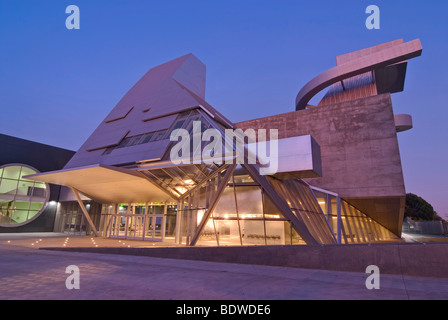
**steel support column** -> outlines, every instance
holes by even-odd
[[[207,209],[200,223],[197,228],[195,233],[190,242],[189,246],[194,246],[198,240],[201,233],[207,222],[214,210],[224,190],[231,178],[237,165],[232,163],[227,169],[226,173],[222,179],[216,179],[220,181],[216,191],[213,195],[211,199],[210,204]]]
[[[94,224],[90,217],[90,216],[81,199],[79,193],[75,188],[71,187],[70,188],[73,192],[82,211],[89,225],[95,236],[96,237],[98,237],[98,233]]]
[[[288,205],[285,200],[280,197],[271,185],[266,177],[259,174],[258,169],[255,165],[247,164],[243,164],[243,166],[249,173],[252,178],[258,183],[266,193],[272,201],[275,206],[279,209],[286,218],[290,220],[293,227],[302,238],[308,245],[314,245],[319,244],[317,240],[311,234],[305,224],[298,220]]]

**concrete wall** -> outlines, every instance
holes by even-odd
[[[322,161],[322,178],[304,179],[312,185],[335,192],[359,209],[396,234],[400,235],[404,209],[405,189],[390,93],[366,98],[298,111],[242,122],[235,124],[242,129],[279,129],[279,138],[284,138],[310,134],[320,146]]]
[[[240,247],[186,247],[140,248],[41,248],[48,250],[57,250],[146,256],[164,258],[221,262],[292,267],[343,271],[364,273],[368,265],[378,265],[380,273],[430,277],[439,277],[448,278],[448,243],[413,244],[407,243],[399,244],[346,245],[306,246],[262,246]]]

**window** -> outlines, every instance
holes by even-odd
[[[188,111],[179,114],[176,120],[172,126],[168,129],[159,130],[147,133],[125,138],[121,141],[118,145],[106,148],[103,155],[107,155],[112,153],[116,149],[124,148],[147,143],[154,142],[170,138],[170,135],[173,130],[182,128],[184,127],[191,132],[193,127],[192,122],[195,121],[202,121],[202,125],[201,130],[204,131],[211,126],[206,123],[197,112]]]
[[[156,141],[162,140],[167,130],[162,130],[160,131],[154,132],[153,136],[152,137],[151,142],[155,142]]]
[[[24,176],[40,173],[35,169],[22,164],[11,164],[0,167],[0,226],[17,226],[25,224],[35,219],[40,215],[49,199],[49,188],[47,184],[26,179]]]

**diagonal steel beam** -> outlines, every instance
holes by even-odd
[[[284,199],[280,197],[271,185],[266,177],[259,174],[258,165],[249,164],[248,157],[248,148],[246,144],[243,149],[236,147],[234,151],[237,152],[242,152],[244,156],[244,163],[242,165],[249,173],[254,180],[261,186],[277,208],[282,212],[284,216],[290,220],[293,227],[307,244],[317,244],[319,243],[312,235],[304,223],[300,221],[294,214]],[[222,136],[226,137],[224,130],[220,127],[214,124],[213,120],[211,120],[207,114],[201,115],[208,120],[214,128],[221,132]],[[221,192],[217,192],[218,196],[215,200],[216,202],[219,197]],[[207,220],[200,221],[203,223],[202,229]],[[232,171],[233,172],[236,166],[234,163]],[[234,128],[233,123],[230,127]],[[200,237],[198,233],[196,237]],[[230,142],[233,146],[233,141]],[[228,180],[224,183],[227,184]]]
[[[197,189],[202,186],[205,182],[213,178],[229,167],[230,166],[224,166],[226,167],[222,167],[216,170],[208,176],[200,181],[192,188],[185,193],[181,195],[182,196],[178,199],[184,199],[191,194]]]
[[[244,163],[242,165],[249,173],[252,178],[261,186],[277,208],[282,212],[284,216],[290,220],[293,227],[296,231],[303,239],[307,244],[317,244],[319,243],[312,235],[304,223],[300,221],[294,214],[291,210],[289,206],[283,198],[279,196],[271,185],[266,177],[259,174],[259,169],[258,165],[253,164],[249,164],[248,158],[249,154],[248,147],[246,144],[241,150],[238,146],[235,148],[235,152],[241,152],[244,156]],[[219,130],[224,138],[226,137],[225,133],[221,127],[217,126],[215,128]],[[206,118],[207,118],[207,115],[202,115]],[[210,119],[209,122],[214,123]],[[233,140],[231,143],[233,144]]]
[[[90,217],[90,216],[81,199],[79,193],[75,188],[71,187],[70,188],[73,192],[84,215],[87,221],[95,236],[96,237],[98,237],[98,233],[94,224]]]
[[[231,178],[237,165],[238,164],[231,164],[228,168],[224,176],[221,180],[218,186],[216,191],[211,199],[210,204],[201,221],[197,228],[195,233],[190,242],[189,246],[194,246],[197,242],[201,233],[205,226],[208,220],[216,207],[219,200],[224,190]]]
[[[258,168],[252,164],[243,164],[242,166],[247,170],[252,178],[261,186],[273,203],[280,211],[285,217],[291,221],[293,227],[306,243],[310,245],[315,245],[319,243],[313,236],[303,222],[299,221],[290,208],[286,201],[281,197],[277,193],[271,185],[266,177],[259,174]]]
[[[140,174],[141,178],[142,177],[165,193],[176,200],[180,200],[179,199],[181,195],[177,190],[173,189],[170,187],[173,190],[180,195],[178,197],[167,190],[165,188],[154,181],[144,173],[140,171],[137,172]],[[148,170],[148,174],[149,172],[155,179],[160,180],[149,171],[151,170]]]

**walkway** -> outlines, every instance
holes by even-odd
[[[54,300],[95,299],[121,300],[125,299],[190,300],[261,300],[336,299],[340,300],[365,299],[448,299],[448,279],[440,278],[428,278],[380,274],[380,290],[367,290],[365,284],[368,274],[362,273],[344,272],[278,267],[154,258],[150,257],[37,250],[36,247],[57,243],[62,246],[67,237],[63,235],[39,235],[39,237],[16,237],[0,235],[0,299],[50,299]],[[65,272],[68,265],[77,265],[80,271],[80,290],[67,290],[65,283],[68,276]],[[110,239],[92,239],[88,237],[77,237],[68,239],[68,243],[95,246],[94,242],[99,243]],[[142,244],[136,242],[131,244],[135,246]]]

